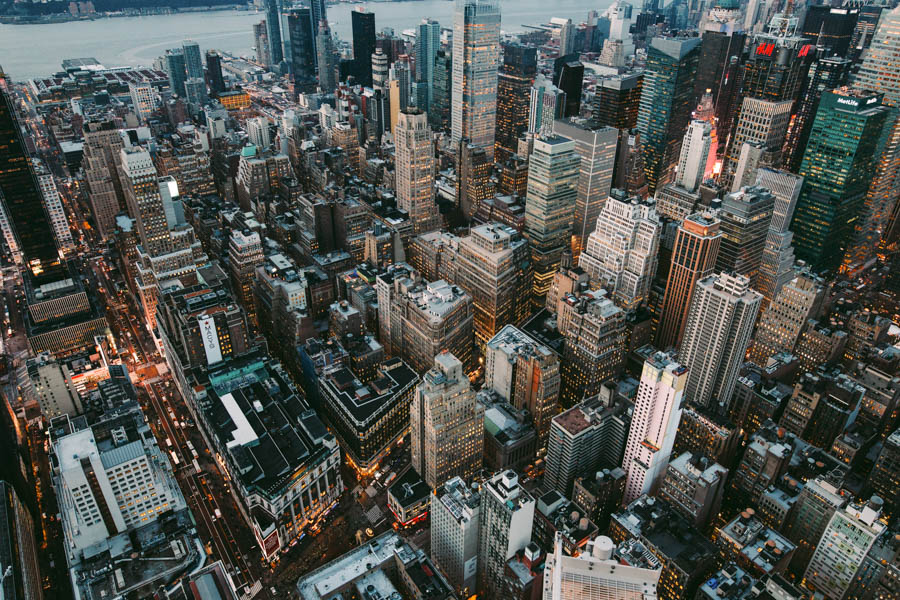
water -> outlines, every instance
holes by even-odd
[[[264,14],[245,11],[211,11],[213,12],[105,19],[52,24],[26,25],[0,25],[0,65],[15,80],[48,75],[60,70],[62,60],[68,58],[94,57],[107,66],[148,66],[168,48],[178,46],[187,37],[198,42],[202,49],[214,48],[238,55],[252,56],[252,25],[264,18]],[[604,11],[613,0],[502,0],[503,31],[523,31],[523,25],[545,23],[552,17],[572,18],[575,23],[583,21],[589,10]],[[376,16],[376,30],[391,26],[398,35],[405,29],[413,28],[425,17],[435,18],[445,27],[452,27],[452,17],[455,3],[451,0],[424,0],[413,2],[373,2],[366,5]],[[329,5],[328,14],[333,30],[341,39],[350,40],[350,12],[357,4]]]

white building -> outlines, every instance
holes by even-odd
[[[44,203],[56,240],[57,246],[61,254],[67,254],[75,248],[68,219],[60,198],[53,176],[43,164],[34,161],[36,174]]]
[[[395,181],[397,197],[397,206],[408,213],[412,221],[415,233],[419,234],[438,229],[440,225],[440,217],[434,200],[435,164],[432,134],[425,112],[415,108],[400,110],[397,126],[394,131],[395,149]]]
[[[682,143],[675,182],[678,186],[693,192],[698,189],[706,174],[705,172],[708,162],[712,139],[712,125],[708,121],[694,120],[689,125]]]
[[[477,565],[478,560],[480,495],[476,484],[469,488],[461,478],[454,477],[435,489],[431,503],[431,557],[444,573],[461,598],[469,598],[475,593]]]
[[[246,127],[250,143],[261,149],[269,149],[272,143],[268,119],[262,116],[246,120]]]
[[[534,498],[521,486],[516,473],[510,469],[495,474],[483,484],[481,494],[478,563],[479,591],[489,598],[500,598],[500,584],[507,561],[518,551],[524,548],[531,541],[532,527],[536,503]]]
[[[658,583],[662,570],[630,566],[622,563],[614,558],[615,545],[609,537],[599,536],[589,543],[586,552],[576,557],[566,556],[563,552],[560,538],[556,539],[554,552],[547,557],[543,578],[543,600],[656,600]]]
[[[657,269],[659,242],[662,226],[652,201],[646,201],[637,196],[628,199],[621,190],[613,190],[597,219],[595,229],[588,238],[586,246],[579,260],[579,265],[595,283],[608,291],[618,306],[625,310],[635,309],[647,299]]]
[[[682,400],[687,379],[687,369],[663,352],[657,352],[645,360],[636,398],[632,421],[622,465],[627,474],[624,502],[629,503],[642,495],[655,492],[660,479],[665,472],[673,447],[682,410]]]
[[[768,189],[775,197],[775,203],[760,263],[756,289],[762,294],[766,302],[771,302],[785,284],[793,278],[795,257],[792,244],[793,234],[789,228],[803,182],[803,178],[785,171],[762,168],[757,171],[756,186]]]
[[[144,125],[149,117],[157,108],[155,91],[149,82],[134,83],[129,83],[129,90],[132,102],[133,109],[140,123]]]

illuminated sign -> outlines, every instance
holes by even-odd
[[[840,104],[845,104],[851,106],[856,107],[860,104],[855,100],[843,97],[839,97],[836,102]]]
[[[200,327],[200,332],[208,364],[212,364],[222,361],[222,356],[218,340],[217,330],[213,318],[209,317],[203,317],[197,320]]]
[[[270,557],[276,553],[280,547],[280,542],[278,537],[278,533],[277,529],[267,536],[263,542],[263,553],[266,557]]]
[[[772,56],[775,48],[775,44],[771,43],[761,42],[756,49],[756,55]]]
[[[798,53],[798,57],[804,57],[808,55],[810,51],[815,47],[811,44],[807,44],[802,47]]]

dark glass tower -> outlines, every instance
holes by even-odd
[[[181,48],[177,48],[168,50],[165,56],[170,88],[172,92],[180,97],[185,97],[185,82],[187,77],[186,70],[186,62],[184,53]]]
[[[311,20],[311,35],[313,42],[314,56],[313,60],[315,65],[318,69],[317,56],[316,37],[318,33],[319,23],[323,20],[327,21],[327,13],[325,0],[310,0]]]
[[[747,35],[739,31],[729,34],[718,31],[705,31],[702,36],[700,59],[694,88],[695,102],[697,104],[708,89],[711,93],[717,119],[717,138],[723,141],[728,139],[735,96],[740,88],[740,64]],[[724,142],[718,146],[724,151]]]
[[[579,116],[584,75],[584,65],[579,61],[577,53],[556,59],[554,66],[554,84],[567,95],[563,117]]]
[[[880,155],[890,131],[894,110],[881,104],[881,94],[866,93],[844,88],[822,94],[799,172],[804,180],[791,228],[794,234],[794,244],[797,258],[804,260],[815,270],[833,270],[838,266],[850,242]]]
[[[834,7],[827,5],[815,5],[807,8],[801,34],[812,44],[825,49],[827,55],[844,57],[848,55],[859,14],[859,8],[841,7]]]
[[[533,83],[537,68],[537,48],[518,44],[509,44],[504,46],[504,56],[498,79],[498,92],[497,121],[495,139],[495,159],[502,163],[511,155],[517,152],[518,138],[527,130],[530,95],[530,88]]]
[[[372,87],[372,56],[375,52],[376,40],[375,17],[374,13],[361,10],[355,10],[351,12],[354,67],[357,83],[367,87]]]
[[[627,130],[636,128],[642,90],[643,77],[642,73],[620,75],[604,79],[597,86],[592,115],[595,125],[614,127],[621,130]]]
[[[273,69],[277,68],[277,65],[282,62],[284,58],[282,44],[280,12],[280,4],[279,0],[265,0],[266,16],[266,27],[269,45],[270,57],[270,61]]]
[[[35,175],[25,149],[12,99],[7,92],[4,78],[0,75],[0,195],[25,263],[36,286],[57,281],[67,277],[67,271],[60,259],[54,236]]]
[[[310,8],[292,9],[287,16],[287,23],[289,38],[289,44],[291,48],[291,69],[295,85],[295,91],[306,93],[315,91],[317,81],[315,71],[315,49],[313,38],[310,34],[312,30],[312,17]]]
[[[206,66],[207,82],[212,93],[215,94],[223,92],[226,88],[222,69],[221,56],[216,50],[208,50],[206,53]]]

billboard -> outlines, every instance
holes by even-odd
[[[206,316],[198,319],[198,323],[200,327],[200,332],[208,364],[212,364],[222,361],[222,356],[218,340],[218,336],[216,326],[213,318]]]

